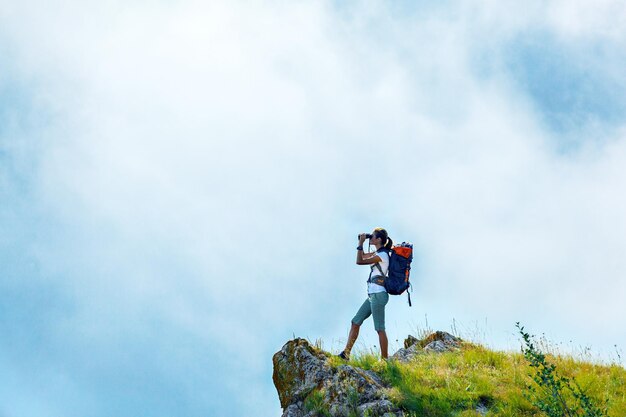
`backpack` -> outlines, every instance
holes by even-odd
[[[386,277],[383,273],[384,279],[384,286],[387,292],[392,295],[400,295],[411,287],[409,280],[412,258],[413,260],[413,244],[404,241],[403,243],[392,247],[388,252],[389,258],[389,267]],[[409,291],[407,293],[409,306],[412,306]],[[375,264],[381,273],[382,275],[382,269],[379,264]]]

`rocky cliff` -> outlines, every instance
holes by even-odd
[[[403,416],[404,412],[393,404],[386,396],[387,386],[378,374],[370,370],[364,370],[333,359],[332,355],[313,346],[304,339],[297,338],[288,342],[273,357],[273,380],[277,390],[283,410],[282,417],[343,416],[347,417],[376,416]],[[407,362],[416,355],[441,352],[458,349],[462,341],[446,332],[435,332],[421,340],[410,336],[405,340],[404,347],[389,358],[393,361]]]

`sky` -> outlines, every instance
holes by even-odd
[[[405,336],[430,329],[450,331],[498,350],[519,350],[518,321],[553,349],[600,361],[624,363],[626,206],[626,7],[622,1],[362,1],[72,1],[2,1],[0,8],[0,369],[0,417],[198,416],[278,416],[282,412],[272,380],[272,355],[293,337],[304,337],[337,354],[345,342],[351,318],[366,296],[367,267],[355,265],[357,234],[384,226],[394,241],[414,243],[412,308],[403,296],[392,297],[386,311],[391,353],[400,347]],[[364,324],[356,349],[377,351],[377,339],[371,320]]]

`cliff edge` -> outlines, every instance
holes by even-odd
[[[404,416],[403,411],[389,400],[387,394],[388,386],[376,372],[349,365],[332,357],[332,355],[313,346],[305,339],[297,338],[288,342],[273,357],[273,380],[278,393],[283,412],[282,417],[346,416],[344,417]],[[408,362],[416,355],[431,352],[435,353],[458,349],[462,341],[449,333],[438,331],[421,340],[411,336],[405,340],[404,347],[390,357],[389,361]]]

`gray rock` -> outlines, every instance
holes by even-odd
[[[405,363],[410,361],[418,355],[430,352],[439,353],[460,348],[462,340],[446,332],[441,331],[437,331],[420,340],[410,335],[404,342],[405,348],[398,350],[391,358]]]
[[[313,410],[307,410],[307,399],[314,391],[323,394],[323,400],[317,406],[323,408],[332,416],[346,416],[355,410],[360,417],[367,411],[373,416],[381,416],[386,413],[396,416],[402,415],[400,409],[394,406],[384,395],[385,386],[380,377],[371,371],[367,371],[348,365],[341,365],[335,368],[331,368],[326,355],[313,347],[305,339],[296,339],[285,344],[281,350],[273,356],[274,369],[273,378],[283,409],[282,417],[311,417],[316,414]]]
[[[424,351],[444,352],[444,351],[448,350],[446,346],[443,341],[439,340],[434,340],[436,341],[431,342],[424,347]]]
[[[385,385],[384,384],[382,380],[378,374],[371,370],[364,370],[363,372],[371,378],[378,384],[381,386]]]
[[[410,335],[405,339],[404,344],[404,348],[407,349],[413,345],[419,342],[419,340],[415,337],[411,335]]]
[[[285,344],[281,350],[274,355],[273,360],[274,367],[273,374],[273,380],[278,392],[281,405],[284,409],[300,400],[302,400],[312,391],[317,388],[327,379],[331,376],[331,371],[330,367],[326,362],[326,356],[322,353],[312,348],[306,340],[298,338]]]
[[[284,411],[282,415],[282,417],[299,417],[303,415],[302,403],[300,402],[298,403],[292,404],[287,407]]]
[[[418,344],[414,344],[407,348],[402,348],[392,355],[391,359],[406,363],[413,359],[417,355],[424,352]]]
[[[396,409],[390,401],[386,400],[380,400],[382,401],[371,402],[360,405],[357,409],[358,411],[358,415],[361,416],[365,415],[378,416],[391,412],[393,413]]]
[[[446,347],[450,348],[454,348],[459,347],[462,341],[461,339],[443,331],[437,331],[432,333],[423,339],[421,342],[424,346],[433,341],[441,341]]]

